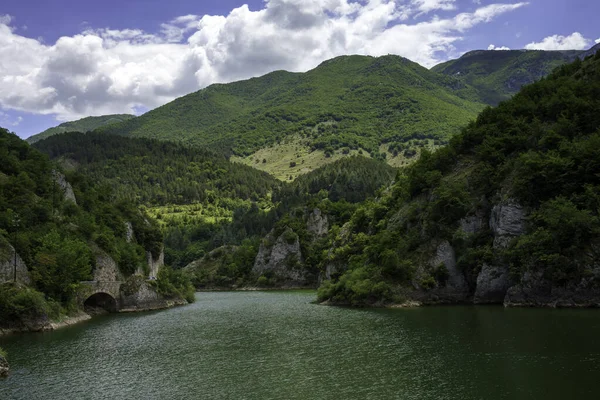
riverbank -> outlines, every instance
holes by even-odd
[[[65,316],[57,320],[44,320],[32,321],[22,326],[11,328],[0,328],[0,336],[5,336],[15,334],[48,332],[83,323],[92,319],[92,316],[82,311],[72,316]],[[148,305],[137,308],[133,307],[121,309],[116,313],[138,313],[163,310],[189,304],[186,300],[180,299],[168,300],[152,305]]]

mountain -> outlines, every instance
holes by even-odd
[[[545,79],[526,87],[511,99],[485,111],[446,147],[434,153],[425,152],[418,161],[398,176],[396,183],[376,200],[364,203],[351,217],[350,222],[329,239],[332,246],[320,262],[322,274],[328,278],[319,291],[319,300],[357,305],[409,301],[427,303],[503,303],[507,305],[565,307],[599,306],[600,302],[600,131],[600,51],[594,57],[562,66]]]
[[[86,132],[94,130],[100,127],[125,121],[136,117],[134,115],[124,114],[117,114],[115,115],[109,115],[94,117],[88,117],[75,121],[63,123],[58,126],[45,130],[45,131],[27,138],[26,141],[31,144],[54,135],[66,132]]]
[[[357,56],[344,56],[327,61],[307,73],[274,72],[259,78],[227,84],[217,84],[183,97],[134,119],[102,128],[98,131],[133,137],[143,137],[174,141],[203,146],[244,157],[250,156],[258,150],[290,142],[288,164],[294,160],[299,166],[315,150],[325,160],[347,148],[348,153],[363,151],[377,157],[386,152],[389,145],[408,145],[409,140],[446,140],[454,134],[484,107],[477,99],[477,93],[457,79],[432,72],[406,59],[396,56],[375,57]],[[271,160],[267,157],[260,157],[258,164],[269,164]]]
[[[460,79],[477,90],[483,102],[492,105],[496,105],[501,102],[508,99],[518,92],[524,85],[530,84],[546,76],[559,66],[572,61],[578,57],[583,57],[595,53],[594,48],[586,52],[582,51],[549,51],[527,50],[486,51],[480,50],[468,52],[457,60],[452,60],[433,67],[431,71]]]

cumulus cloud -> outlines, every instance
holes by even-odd
[[[600,38],[598,39],[596,39],[595,42],[596,44],[600,44]]]
[[[492,50],[501,51],[510,50],[510,48],[505,46],[498,47],[492,44],[490,44],[487,49],[488,50]]]
[[[568,36],[555,35],[544,38],[540,43],[533,42],[525,46],[526,49],[533,50],[584,50],[589,48],[591,44],[590,40],[585,38],[580,32],[575,32]]]
[[[245,5],[234,9],[227,15],[186,15],[164,23],[155,34],[135,29],[116,30],[86,27],[80,34],[61,38],[51,45],[19,34],[11,27],[12,17],[0,17],[0,60],[11,60],[0,63],[0,107],[43,114],[55,114],[61,120],[111,113],[133,112],[137,109],[151,109],[180,96],[210,85],[258,76],[276,70],[305,71],[332,57],[347,54],[379,55],[398,54],[426,66],[431,66],[446,59],[466,32],[477,25],[489,22],[497,16],[523,7],[528,3],[494,4],[480,7],[469,13],[457,13],[443,18],[435,17],[409,24],[410,17],[436,10],[453,10],[455,2],[450,0],[364,0],[359,2],[350,0],[266,0],[263,8],[253,12]]]

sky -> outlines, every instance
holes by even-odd
[[[220,0],[105,0],[98,2],[75,0],[3,0],[0,5],[0,125],[25,138],[63,122],[94,115],[121,113],[139,114],[214,83],[224,83],[263,75],[275,70],[303,72],[315,67],[323,61],[340,55],[357,54],[376,56],[394,54],[402,56],[429,67],[476,49],[542,49],[546,50],[587,49],[600,42],[600,27],[595,16],[600,15],[600,0],[531,0],[527,1],[463,0]]]

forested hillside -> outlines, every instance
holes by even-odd
[[[34,144],[36,148],[62,163],[65,167],[78,170],[95,181],[110,185],[118,197],[148,206],[181,205],[197,203],[217,204],[226,200],[255,201],[266,200],[268,196],[280,183],[267,174],[244,165],[231,163],[223,156],[201,148],[154,140],[130,138],[96,133],[68,133],[52,137]]]
[[[325,62],[313,70],[305,73],[274,72],[263,77],[222,85],[215,85],[181,98],[124,123],[101,128],[102,132],[137,137],[146,137],[206,146],[228,153],[245,156],[276,143],[291,135],[297,135],[299,144],[308,149],[321,151],[323,155],[345,147],[356,150],[361,149],[378,156],[381,144],[401,144],[411,139],[448,139],[483,108],[473,90],[457,79],[432,72],[406,59],[396,56],[374,57],[356,56],[343,56]]]
[[[57,134],[68,132],[88,132],[100,127],[125,121],[136,117],[134,115],[124,114],[118,114],[116,115],[110,115],[95,117],[87,117],[76,121],[66,122],[55,127],[45,130],[45,131],[27,138],[27,142],[31,144]]]
[[[504,50],[500,51],[496,50],[479,50],[468,52],[459,59],[450,61],[434,66],[432,71],[457,78],[476,89],[482,100],[485,104],[495,105],[510,98],[515,94],[525,85],[530,84],[551,73],[555,68],[572,61],[586,52],[580,51]]]
[[[403,171],[394,185],[381,199],[364,203],[354,214],[349,223],[334,239],[334,247],[321,267],[335,270],[331,280],[324,283],[319,292],[319,299],[340,303],[361,304],[396,302],[412,299],[428,303],[451,302],[504,303],[508,305],[581,306],[597,305],[600,301],[600,104],[600,52],[594,57],[563,66],[548,77],[525,88],[511,100],[483,112],[444,148],[433,154],[425,152],[417,163]]]
[[[61,315],[77,311],[75,295],[80,281],[90,280],[96,267],[96,256],[106,254],[117,262],[122,275],[129,276],[139,269],[147,269],[147,251],[157,258],[163,246],[163,237],[156,222],[142,212],[132,203],[118,199],[109,185],[95,182],[87,176],[74,172],[62,174],[58,166],[51,162],[48,157],[5,129],[0,129],[0,227],[0,266],[2,270],[1,282],[10,281],[0,284],[0,327],[23,327],[35,319],[57,318]],[[126,223],[130,223],[135,237],[128,238]],[[13,266],[18,267],[17,283],[13,283]]]

